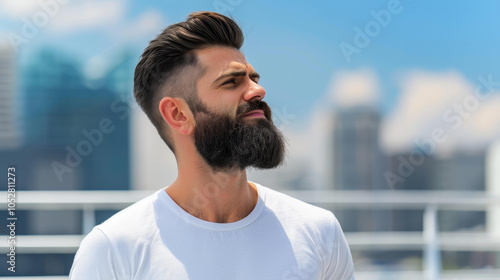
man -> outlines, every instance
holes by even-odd
[[[353,279],[353,267],[351,255],[338,221],[331,212],[302,202],[247,180],[246,167],[265,169],[279,167],[285,156],[285,144],[282,135],[272,122],[271,110],[263,100],[266,92],[259,84],[259,75],[239,50],[243,42],[242,32],[233,20],[214,12],[198,12],[190,15],[186,21],[169,26],[146,48],[135,70],[134,85],[134,97],[157,129],[159,134],[175,155],[178,166],[178,177],[171,185],[121,211],[102,224],[95,227],[83,241],[76,255],[69,279],[174,279],[178,280],[237,279],[253,280],[272,279]]]

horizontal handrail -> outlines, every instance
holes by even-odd
[[[361,208],[368,207],[398,209],[423,209],[429,205],[437,205],[440,209],[463,210],[484,210],[487,206],[500,205],[500,196],[493,196],[481,191],[403,191],[399,190],[389,191],[352,191],[330,190],[289,190],[281,192],[306,202],[316,204],[334,204],[346,208]],[[91,205],[93,209],[121,209],[153,193],[155,191],[140,191],[133,190],[129,191],[16,191],[17,210],[54,210],[83,209],[85,205]],[[0,200],[0,209],[6,209],[7,205],[6,200]],[[2,190],[0,194],[6,197],[8,192]]]

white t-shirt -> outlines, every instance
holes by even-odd
[[[92,230],[83,240],[77,253],[70,274],[70,280],[123,280],[127,279],[224,280],[317,280],[349,280],[354,279],[352,257],[339,223],[330,211],[308,204],[268,188],[255,183],[258,193],[258,200],[255,207],[249,215],[241,220],[230,223],[213,223],[194,217],[177,205],[163,189],[123,210]]]

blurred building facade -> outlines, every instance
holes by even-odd
[[[380,174],[382,173],[384,166],[380,164],[384,160],[379,147],[380,114],[373,108],[360,106],[347,109],[341,109],[337,111],[334,119],[333,134],[333,143],[329,143],[334,146],[333,163],[333,172],[334,188],[341,190],[375,190],[384,188]]]
[[[82,71],[84,65],[73,57],[52,49],[42,49],[31,55],[19,68],[18,91],[14,90],[14,75],[16,62],[11,53],[0,50],[0,91],[1,107],[0,134],[2,146],[7,148],[0,149],[1,166],[16,166],[18,178],[17,190],[130,190],[130,140],[129,119],[130,109],[128,97],[132,95],[133,71],[136,60],[129,54],[125,53],[114,58],[100,77],[89,79]],[[44,235],[61,234],[82,234],[82,213],[78,211],[17,211],[18,219],[25,221],[16,228],[18,235],[40,234]],[[68,275],[74,255],[36,255],[25,254],[18,257],[18,261],[23,263],[16,272],[20,275]],[[16,123],[16,113],[20,113],[22,126]],[[104,217],[111,213],[98,213],[98,221]],[[20,105],[16,111],[15,101]]]
[[[9,150],[17,148],[19,145],[20,132],[19,119],[19,112],[17,106],[17,102],[15,94],[16,90],[16,59],[14,51],[6,45],[0,45],[0,150]]]
[[[125,112],[118,111],[122,105],[120,92],[114,91],[120,82],[105,75],[96,87],[91,87],[81,71],[82,66],[72,59],[54,51],[43,50],[38,53],[23,66],[22,77],[22,98],[25,128],[24,138],[25,148],[30,151],[31,160],[29,166],[33,174],[27,183],[30,189],[129,189],[129,131],[127,118],[120,119]]]
[[[358,106],[343,108],[339,108],[335,113],[333,128],[333,143],[329,143],[333,146],[333,188],[339,190],[379,190],[387,188],[384,184],[382,176],[385,166],[386,161],[380,149],[379,139],[381,115],[374,107],[365,105]],[[344,229],[349,231],[388,230],[390,226],[390,219],[386,219],[390,211],[384,210],[363,211],[357,210],[337,210],[336,215],[343,221],[342,225]]]

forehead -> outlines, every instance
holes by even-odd
[[[244,70],[249,73],[254,70],[251,65],[247,62],[242,52],[234,48],[226,47],[215,46],[213,47],[209,47],[196,51],[197,57],[200,64],[206,69],[205,74],[201,79],[205,80],[215,80],[219,76],[224,73],[231,70]]]

